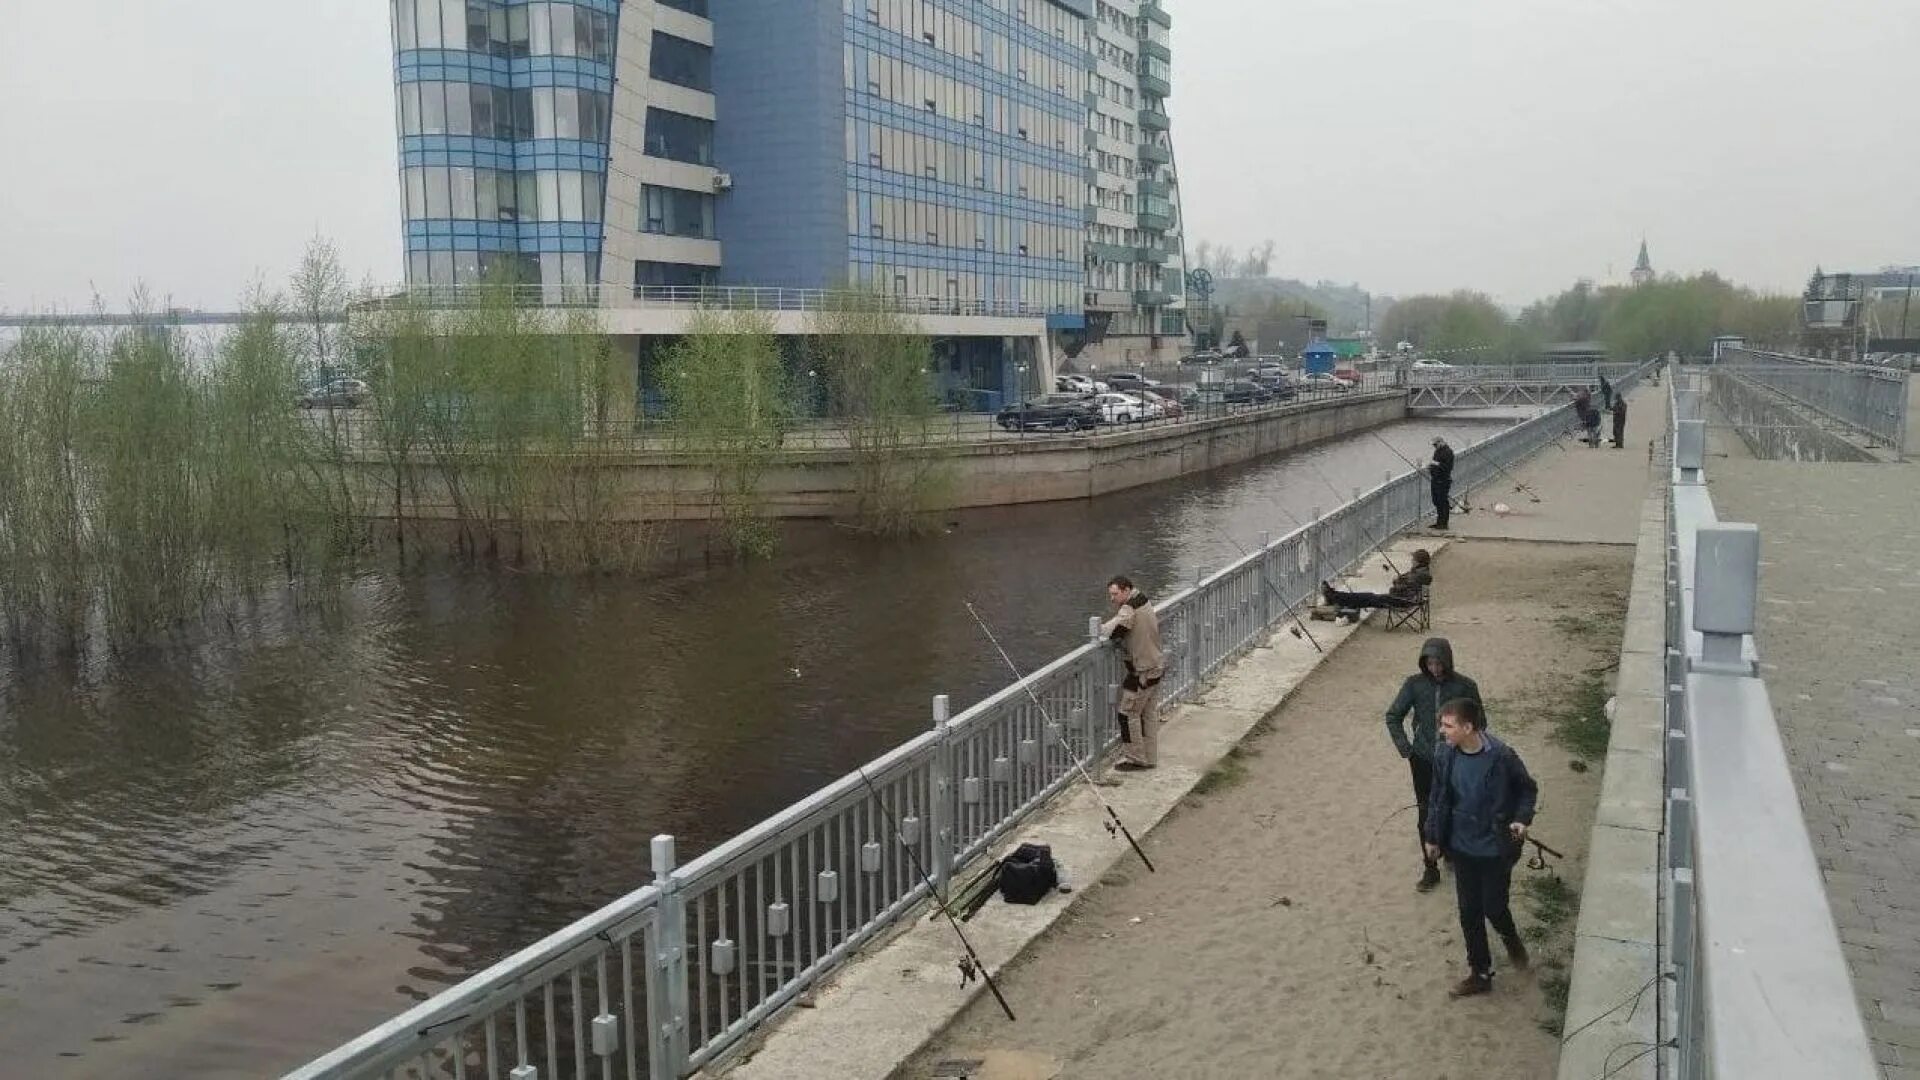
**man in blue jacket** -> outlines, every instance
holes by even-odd
[[[1509,909],[1511,873],[1532,822],[1539,788],[1514,750],[1485,732],[1484,714],[1478,702],[1462,699],[1447,702],[1441,709],[1440,731],[1443,744],[1436,757],[1431,801],[1424,831],[1428,858],[1447,853],[1455,876],[1460,921],[1468,955],[1469,975],[1449,991],[1454,998],[1488,993],[1492,987],[1493,970],[1486,929],[1489,922],[1502,939],[1514,969],[1525,971],[1530,960]]]
[[[1438,737],[1438,719],[1442,704],[1457,699],[1468,699],[1480,705],[1481,697],[1475,681],[1454,669],[1454,655],[1447,638],[1435,637],[1425,640],[1418,659],[1418,673],[1407,677],[1385,714],[1386,730],[1400,756],[1409,762],[1417,808],[1416,839],[1424,844],[1433,776],[1433,764]],[[1441,880],[1436,858],[1428,857],[1416,889],[1430,892]],[[1407,714],[1412,713],[1411,737],[1405,727]]]

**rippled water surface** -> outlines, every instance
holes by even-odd
[[[79,671],[10,659],[0,700],[0,1061],[12,1076],[259,1076],[287,1069],[646,880],[649,836],[673,832],[686,859],[926,727],[931,694],[951,693],[957,708],[1010,681],[962,605],[974,601],[1024,668],[1076,645],[1111,573],[1128,571],[1154,592],[1237,558],[1234,541],[1247,545],[1406,467],[1379,441],[1363,435],[1254,465],[1083,502],[964,513],[947,535],[904,544],[872,544],[823,528],[769,563],[641,581],[557,582],[498,576],[365,576],[337,612],[247,612],[244,637],[97,660]],[[1494,431],[1488,424],[1446,421],[1397,424],[1382,433],[1416,459],[1436,432],[1461,444]]]

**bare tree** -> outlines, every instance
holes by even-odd
[[[1274,240],[1268,239],[1257,248],[1250,250],[1247,259],[1247,276],[1263,278],[1269,276],[1276,246]]]
[[[300,341],[311,376],[324,379],[337,374],[334,367],[343,361],[344,324],[335,320],[344,314],[348,296],[348,283],[334,244],[323,236],[311,239],[291,281],[292,307],[301,324]]]

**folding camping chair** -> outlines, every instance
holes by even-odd
[[[1380,609],[1386,630],[1391,631],[1404,628],[1409,628],[1423,632],[1431,629],[1431,588],[1422,588],[1412,605],[1401,607],[1384,607]]]

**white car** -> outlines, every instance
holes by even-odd
[[[1440,360],[1429,358],[1420,358],[1413,361],[1411,365],[1411,370],[1452,370],[1454,366]]]
[[[1145,420],[1157,419],[1164,415],[1164,408],[1134,395],[1112,392],[1099,394],[1093,400],[1093,404],[1099,410],[1104,423],[1117,424]]]
[[[1065,374],[1056,377],[1056,388],[1062,392],[1090,394],[1100,394],[1109,392],[1110,387],[1107,383],[1095,380],[1085,375],[1073,374]]]
[[[1307,392],[1320,391],[1349,392],[1352,388],[1347,382],[1329,373],[1314,373],[1302,376],[1298,384],[1300,389]]]

